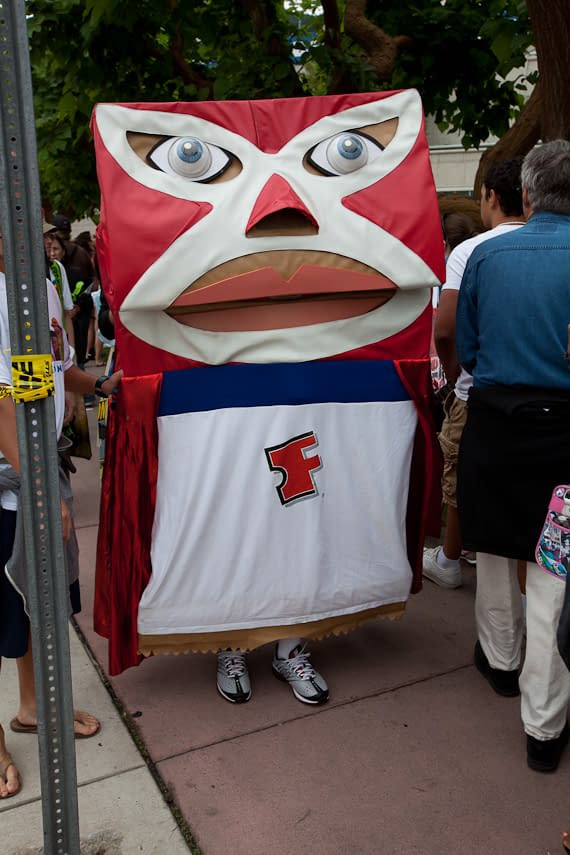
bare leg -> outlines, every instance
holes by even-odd
[[[103,347],[103,343],[97,334],[95,336],[95,363],[97,366],[101,366],[104,364],[102,358]]]
[[[32,651],[30,639],[26,654],[16,660],[18,672],[19,686],[19,704],[17,716],[18,720],[23,724],[36,724],[36,701]]]
[[[35,683],[33,669],[33,659],[30,639],[27,653],[16,660],[18,670],[20,699],[17,716],[17,722],[24,726],[37,725]],[[87,737],[95,735],[100,728],[100,723],[97,718],[86,712],[74,709],[74,733],[80,737]]]
[[[90,319],[89,324],[87,336],[87,346],[86,353],[89,354],[94,351],[95,337],[95,318],[93,314]]]
[[[457,508],[451,505],[447,505],[447,514],[445,536],[443,544],[443,550],[446,557],[450,560],[457,560],[461,557],[462,546],[458,513]]]
[[[6,746],[4,729],[0,724],[0,799],[8,798],[18,792],[21,786],[18,770],[14,764]]]

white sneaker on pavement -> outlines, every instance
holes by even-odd
[[[290,653],[288,658],[282,659],[278,657],[278,645],[276,645],[272,668],[274,675],[278,678],[289,684],[296,698],[300,701],[307,704],[322,704],[328,700],[329,692],[327,684],[323,677],[313,667],[309,661],[310,653],[306,652],[306,646],[298,644]]]
[[[251,686],[247,666],[245,653],[238,650],[230,650],[218,651],[217,658],[217,688],[221,695],[227,700],[233,703],[246,703],[251,697]]]
[[[425,548],[423,555],[423,576],[442,587],[449,589],[454,589],[462,586],[462,578],[459,560],[456,567],[448,568],[441,567],[437,560],[442,547],[439,546],[434,548]]]

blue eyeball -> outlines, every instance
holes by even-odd
[[[345,131],[316,145],[308,155],[308,162],[327,175],[342,175],[352,173],[360,169],[370,162],[379,157],[383,150],[383,146],[371,138],[356,131]]]
[[[185,138],[178,141],[175,145],[170,147],[168,155],[170,164],[175,168],[181,162],[190,166],[199,168],[203,166],[206,170],[211,164],[211,156],[208,149],[205,149],[201,142],[194,138]]]
[[[223,149],[194,137],[173,137],[159,143],[148,155],[148,159],[153,166],[170,175],[183,177],[191,180],[204,182],[213,179],[222,173],[231,162],[231,157]]]
[[[349,134],[337,139],[333,141],[333,151],[329,151],[329,157],[334,154],[334,147],[340,157],[346,159],[353,160],[363,156],[367,161],[366,151],[361,140],[355,135]]]

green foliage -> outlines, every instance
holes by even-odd
[[[441,130],[461,131],[464,147],[477,146],[491,135],[501,136],[522,107],[521,79],[506,79],[506,75],[514,69],[524,65],[526,48],[531,44],[532,37],[525,2],[520,0],[447,0],[443,3],[432,0],[416,0],[409,6],[393,3],[379,5],[390,6],[390,11],[377,14],[374,19],[392,34],[403,33],[413,36],[413,45],[400,52],[390,84],[395,87],[414,86],[421,92],[425,110],[433,115]]]
[[[492,133],[500,135],[522,104],[521,79],[505,80],[506,73],[523,62],[530,35],[525,0],[368,0],[368,16],[389,35],[408,35],[412,42],[400,52],[390,81],[379,80],[363,48],[351,41],[343,30],[344,0],[338,0],[340,27],[334,38],[325,38],[323,10],[315,0],[115,0],[27,0],[42,197],[52,208],[76,217],[92,214],[99,204],[89,123],[93,106],[100,101],[155,101],[283,97],[343,90],[362,91],[416,86],[422,94],[426,111],[434,114],[440,126],[462,131],[464,145],[476,145]]]

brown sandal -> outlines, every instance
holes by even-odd
[[[6,784],[8,783],[7,776],[7,772],[10,766],[13,766],[17,773],[19,783],[16,790],[0,798],[0,801],[14,796],[18,794],[22,787],[22,781],[21,776],[17,768],[13,762],[11,755],[8,752],[5,756],[4,760],[0,760],[0,777]]]
[[[10,727],[13,732],[23,734],[37,734],[38,731],[37,724],[24,724],[16,717],[10,721]],[[89,734],[84,734],[76,732],[74,733],[76,739],[86,739],[91,738],[98,734],[101,728],[100,722],[99,721],[96,730]],[[74,711],[74,725],[76,722],[81,723],[81,711]]]

